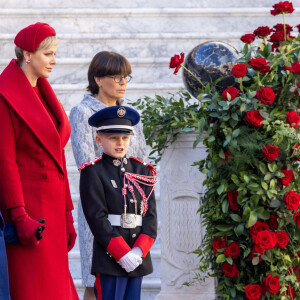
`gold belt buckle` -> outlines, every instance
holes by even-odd
[[[134,214],[124,214],[124,212],[121,216],[121,227],[124,228],[136,228],[136,215]]]

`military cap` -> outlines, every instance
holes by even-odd
[[[96,130],[101,132],[105,134],[133,134],[133,126],[137,124],[140,120],[140,116],[138,112],[134,109],[130,107],[124,106],[112,106],[103,109],[95,113],[89,118],[88,122],[90,126],[96,127]]]

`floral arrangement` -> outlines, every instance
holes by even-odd
[[[300,33],[300,24],[293,27],[285,23],[285,16],[295,11],[291,2],[285,1],[274,4],[270,14],[283,16],[283,23],[270,28],[266,26],[259,27],[249,34],[242,35],[241,39],[245,44],[232,71],[236,84],[221,92],[217,91],[214,84],[199,82],[199,104],[195,113],[195,103],[191,114],[189,104],[180,106],[189,116],[196,115],[198,119],[185,117],[185,125],[181,127],[186,131],[197,131],[199,135],[195,143],[202,141],[207,148],[207,159],[195,163],[206,176],[206,193],[201,196],[201,206],[199,210],[206,228],[206,234],[202,244],[195,252],[199,255],[200,264],[196,279],[204,279],[208,276],[218,277],[217,291],[220,299],[250,300],[267,299],[300,299],[300,179],[299,172],[300,150],[300,120],[299,116],[300,108],[300,35],[293,37],[293,31]],[[184,54],[173,56],[169,64],[176,74],[182,66],[185,72],[190,72],[184,65]],[[146,104],[139,98],[138,108],[143,108]],[[144,115],[143,122],[148,126],[147,119]],[[164,101],[165,107],[165,116],[168,103]]]

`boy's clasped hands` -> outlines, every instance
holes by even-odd
[[[126,271],[127,272],[131,272],[135,270],[142,262],[143,261],[142,258],[143,255],[142,250],[138,247],[134,247],[134,248],[121,258],[120,259],[118,262]]]

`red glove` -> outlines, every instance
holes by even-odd
[[[45,226],[40,223],[41,222],[36,221],[29,217],[25,210],[26,209],[22,206],[20,207],[16,207],[9,210],[8,211],[10,217],[12,221],[15,225],[17,233],[18,236],[21,244],[26,245],[37,245],[39,244],[39,240],[37,238],[37,232],[41,232],[40,233],[44,230]]]
[[[66,222],[67,240],[67,244],[68,252],[74,247],[77,235],[73,224],[74,222],[71,210],[70,210],[66,212]]]

